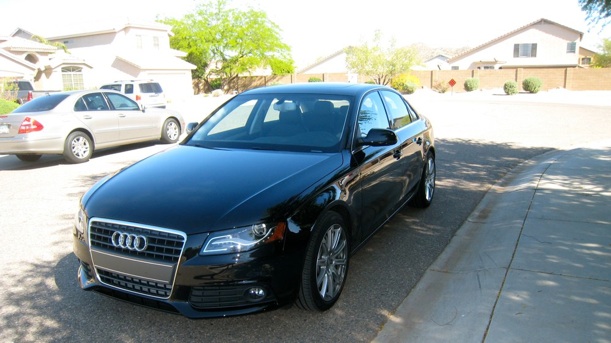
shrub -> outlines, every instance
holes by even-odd
[[[464,85],[464,89],[468,92],[474,91],[478,89],[479,89],[479,79],[477,78],[469,78],[465,80]]]
[[[438,92],[440,93],[444,93],[448,91],[449,85],[447,82],[441,81],[435,81],[432,87],[433,90]]]
[[[211,90],[214,90],[221,89],[222,85],[222,79],[218,78],[219,79],[213,79],[209,82]]]
[[[18,96],[18,87],[16,83],[12,83],[10,79],[6,78],[2,78],[1,80],[0,78],[0,99],[6,100],[9,101],[16,101]]]
[[[518,85],[516,81],[506,81],[503,87],[504,91],[507,95],[514,95],[518,93]]]
[[[416,76],[409,74],[402,74],[393,78],[391,82],[391,87],[404,94],[413,94],[420,86],[420,80]]]
[[[19,106],[15,101],[11,101],[3,99],[0,99],[0,115],[7,114],[11,112]]]
[[[308,82],[322,82],[323,80],[321,78],[317,77],[310,77],[308,80]]]
[[[535,77],[530,77],[523,80],[522,85],[523,89],[528,92],[533,93],[537,93],[541,90],[542,82],[539,78]]]

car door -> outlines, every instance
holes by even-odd
[[[119,123],[119,139],[122,141],[134,141],[146,139],[153,139],[160,136],[161,131],[158,127],[159,117],[152,111],[143,111],[137,103],[131,99],[121,94],[107,92],[106,95],[112,108],[118,119]]]
[[[360,213],[360,225],[357,235],[357,240],[362,240],[368,237],[393,214],[401,198],[404,187],[404,172],[394,153],[400,145],[391,146],[365,146],[357,149],[353,154],[356,163],[359,163],[358,174],[359,184],[357,188],[359,193],[358,198]],[[390,124],[379,92],[372,92],[364,97],[359,108],[356,126],[356,139],[366,136],[370,129],[376,128],[381,129],[390,129]]]
[[[102,93],[97,92],[95,93],[89,93],[84,95],[76,101],[74,108],[75,115],[89,128],[93,135],[96,146],[101,146],[114,143],[119,140],[119,127],[118,118],[115,113],[111,110]]]
[[[404,98],[398,93],[388,90],[384,90],[380,92],[384,101],[385,107],[390,118],[391,122],[391,128],[397,136],[400,147],[394,152],[397,159],[398,167],[404,175],[403,182],[402,198],[409,195],[411,190],[418,184],[421,174],[423,163],[423,127],[418,125],[414,121],[413,112]]]

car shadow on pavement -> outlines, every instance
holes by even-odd
[[[38,161],[32,162],[26,162],[19,160],[16,156],[10,155],[0,157],[0,171],[5,170],[28,170],[44,168],[60,165],[71,165],[60,155],[43,155]],[[132,150],[135,150],[149,147],[161,144],[160,142],[145,142],[143,143],[138,143],[116,147],[98,150],[93,153],[91,160]]]

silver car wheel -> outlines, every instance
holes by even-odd
[[[425,176],[425,195],[426,201],[431,201],[433,197],[435,186],[436,171],[434,158],[429,157],[427,162]]]
[[[83,159],[88,157],[90,152],[90,147],[89,142],[85,138],[81,136],[80,136],[75,137],[71,142],[71,150],[74,156],[80,159]]]
[[[321,242],[318,252],[316,264],[316,282],[319,294],[323,300],[328,300],[332,299],[341,291],[344,279],[347,271],[346,267],[347,263],[347,238],[343,229],[339,224],[335,224],[328,228]]]
[[[173,141],[178,139],[180,132],[179,128],[175,121],[169,121],[166,126],[166,133],[168,138]]]

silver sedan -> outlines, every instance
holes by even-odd
[[[37,161],[42,154],[62,154],[69,163],[79,163],[88,161],[95,150],[146,141],[160,140],[165,143],[176,143],[184,129],[184,121],[180,114],[171,110],[149,108],[143,109],[134,101],[118,92],[107,90],[93,90],[55,93],[37,98],[21,106],[8,115],[0,115],[0,154],[13,154],[23,161]]]

